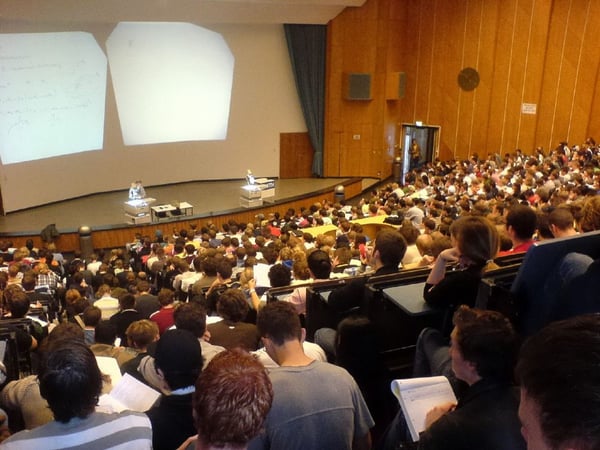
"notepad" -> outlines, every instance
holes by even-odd
[[[419,433],[425,430],[425,421],[427,413],[433,408],[441,404],[449,402],[456,403],[457,401],[451,386],[447,378],[443,376],[437,376],[433,377],[404,379],[398,379],[391,382],[391,390],[398,399],[405,417],[412,438],[414,442],[419,441]]]

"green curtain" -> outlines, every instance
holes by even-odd
[[[326,38],[327,30],[327,25],[306,25],[284,24],[285,32],[290,58],[303,113],[311,142],[314,150],[312,169],[313,175],[323,177],[324,112],[325,90]]]

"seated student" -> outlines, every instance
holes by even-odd
[[[399,232],[388,229],[382,229],[377,233],[369,263],[374,272],[372,275],[376,276],[397,273],[399,265],[406,252],[407,245],[405,240]],[[328,300],[328,307],[338,314],[340,319],[347,315],[349,311],[363,310],[366,305],[364,305],[366,278],[362,277],[350,282],[343,286],[333,290],[330,294]]]
[[[5,290],[5,299],[7,300],[10,313],[11,314],[3,319],[24,319],[29,311],[30,304],[26,294],[21,288],[9,289]],[[37,348],[38,342],[47,334],[47,330],[39,326],[34,326],[33,320],[29,328],[29,332],[20,327],[10,325],[10,328],[16,332],[16,340],[19,351],[33,350]]]
[[[301,327],[299,318],[293,306],[286,302],[273,302],[268,304],[259,312],[257,324],[267,352],[279,366],[270,370],[269,376],[273,385],[274,398],[272,408],[268,415],[263,432],[249,444],[251,450],[271,448],[302,449],[329,449],[344,450],[370,448],[370,429],[374,423],[358,387],[348,372],[341,368],[327,363],[314,361],[305,354],[301,344],[304,338],[305,332]]]
[[[503,256],[516,253],[525,253],[533,243],[533,235],[536,229],[537,223],[537,216],[534,210],[528,206],[522,205],[516,205],[509,210],[506,219],[506,231],[512,242],[512,247],[510,250],[501,252],[498,256]]]
[[[205,293],[205,298],[200,301],[201,304],[207,312],[208,315],[213,315],[216,311],[217,302],[221,294],[227,289],[236,288],[240,288],[240,283],[236,281],[232,280],[232,268],[231,264],[227,259],[223,258],[217,262],[216,270],[217,274],[216,278]]]
[[[313,250],[308,254],[306,262],[308,266],[309,278],[316,282],[320,281],[329,280],[332,269],[332,262],[327,253],[321,250]],[[298,314],[306,314],[306,287],[298,287],[284,300],[293,304]]]
[[[96,292],[96,296],[99,298],[92,304],[101,309],[102,313],[102,319],[108,320],[116,313],[119,311],[119,300],[112,296],[112,288],[107,284],[101,284]]]
[[[121,366],[126,362],[134,358],[136,355],[135,350],[124,347],[114,345],[117,337],[115,327],[109,320],[101,320],[97,325],[95,329],[95,343],[89,346],[95,356],[103,356],[115,358],[119,366]]]
[[[156,346],[155,358],[157,371],[163,378],[170,395],[163,395],[160,399],[158,405],[154,406],[146,413],[150,419],[152,426],[152,441],[154,449],[174,449],[195,432],[192,411],[192,397],[196,380],[202,368],[202,357],[201,350],[196,337],[190,332],[186,330],[169,330],[161,336]]]
[[[426,302],[430,305],[447,311],[446,317],[450,318],[453,311],[458,305],[463,304],[474,306],[483,272],[487,269],[493,267],[493,261],[498,249],[498,233],[495,227],[487,219],[477,216],[464,216],[452,223],[450,231],[454,244],[452,248],[442,251],[437,258],[426,281],[423,295]],[[458,270],[447,272],[447,263],[458,263]],[[448,319],[444,325],[443,332],[447,335],[450,331],[450,324]]]
[[[21,422],[25,429],[32,429],[45,424],[53,420],[53,416],[46,401],[41,395],[37,375],[30,375],[18,380],[10,381],[0,392],[0,405],[10,413],[14,413],[18,415],[20,420],[16,421],[11,421],[11,429],[13,432],[20,431],[21,427],[15,429],[15,422]],[[65,339],[71,341],[78,341],[83,342],[84,338],[83,330],[76,324],[69,322],[63,322],[56,326],[42,343],[39,350],[41,355],[49,345],[55,341]]]
[[[520,424],[518,418],[518,397],[512,386],[513,370],[518,347],[518,338],[509,320],[497,312],[472,309],[463,304],[454,314],[454,329],[451,335],[451,345],[449,351],[452,370],[457,378],[465,382],[469,386],[464,395],[460,397],[457,405],[451,404],[439,405],[427,413],[425,430],[420,435],[418,449],[433,449],[444,448],[459,449],[514,450],[527,448],[520,432]],[[407,438],[404,417],[399,412],[378,449],[387,449],[397,448],[399,442]]]
[[[528,339],[522,347],[516,372],[521,388],[521,401],[519,413],[522,424],[522,432],[530,449],[541,450],[563,449],[588,450],[600,448],[600,314],[589,314],[550,324]]]
[[[126,342],[126,331],[128,326],[135,321],[143,319],[141,315],[135,308],[135,297],[131,294],[124,294],[119,296],[119,312],[110,317],[110,322],[115,325],[117,331],[117,335],[121,340],[122,344]]]
[[[249,307],[244,295],[240,289],[228,289],[220,295],[217,305],[217,311],[224,320],[208,325],[207,329],[210,334],[210,342],[216,345],[222,346],[228,349],[232,349],[236,347],[240,347],[248,351],[257,350],[260,339],[256,325],[244,322],[249,310]]]
[[[76,447],[94,450],[120,447],[134,449],[152,449],[152,430],[147,415],[129,411],[113,414],[95,413],[95,407],[102,390],[102,376],[92,352],[82,341],[59,340],[49,347],[42,360],[38,376],[40,393],[47,401],[55,420],[32,430],[18,432],[2,443],[2,448],[24,450],[31,449]]]
[[[273,392],[271,382],[265,369],[250,355],[241,351],[226,351],[216,356],[197,379],[193,402],[195,425],[198,434],[187,440],[179,449],[187,448],[195,443],[195,448],[199,450],[234,449],[246,450],[248,442],[260,432],[273,400]]]
[[[148,347],[159,339],[159,329],[155,322],[145,319],[131,323],[126,331],[127,339],[127,344],[130,349],[134,349],[137,353],[133,358],[126,361],[119,366],[123,374],[127,373],[140,381],[145,382],[144,378],[137,370],[140,363],[144,357],[148,355]]]
[[[85,342],[87,345],[91,345],[95,343],[95,329],[101,319],[102,312],[100,308],[93,306],[88,306],[84,311],[82,317],[84,328]]]
[[[159,331],[161,335],[168,329],[173,326],[174,322],[173,316],[174,310],[175,294],[171,289],[163,288],[158,292],[158,300],[161,306],[161,309],[151,314],[149,318],[158,325]]]
[[[175,309],[174,314],[175,325],[177,329],[183,329],[192,332],[198,339],[202,351],[203,361],[203,368],[205,368],[216,355],[225,350],[223,346],[215,345],[209,342],[210,335],[206,334],[206,313],[200,305],[196,303],[191,302],[181,304]]]

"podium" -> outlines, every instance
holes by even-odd
[[[256,178],[254,184],[249,184],[243,185],[240,189],[240,206],[248,208],[262,206],[263,204],[263,200],[267,198],[274,197],[275,193],[275,182],[273,179],[261,178]]]
[[[156,199],[147,197],[148,198],[129,200],[124,202],[125,219],[127,223],[138,224],[151,223],[150,205],[156,201]]]
[[[240,187],[240,206],[248,208],[262,206],[263,202],[261,195],[261,191],[259,187],[255,184],[248,184]]]
[[[272,179],[263,178],[259,178],[255,180],[255,181],[260,190],[262,199],[273,197],[275,194],[275,181]]]

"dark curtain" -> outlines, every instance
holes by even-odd
[[[284,24],[287,43],[301,105],[311,143],[314,149],[312,173],[319,177],[323,176],[324,110],[325,92],[326,33],[328,28],[324,25],[304,25]]]

